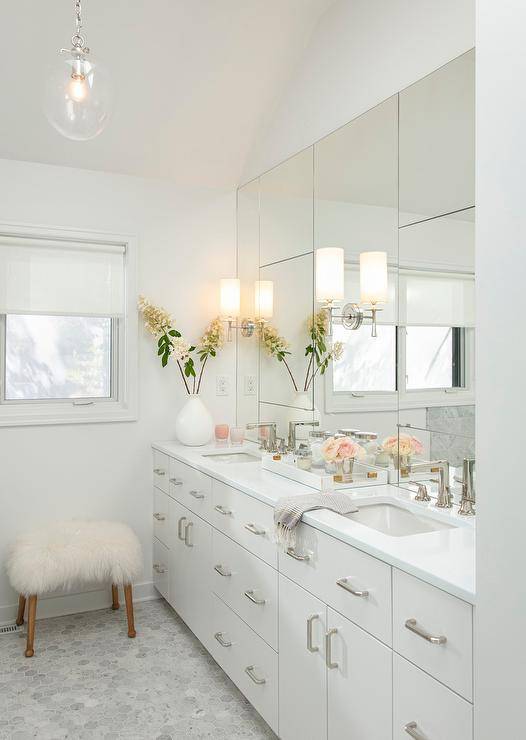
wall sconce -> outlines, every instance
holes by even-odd
[[[254,309],[255,319],[244,318],[239,325],[237,321],[240,315],[240,280],[236,278],[220,279],[220,314],[222,318],[228,325],[227,340],[232,342],[232,329],[240,330],[243,337],[251,337],[254,333],[257,322],[265,322],[273,316],[273,281],[256,281],[254,285]]]
[[[377,306],[388,301],[387,252],[364,252],[360,254],[360,304],[354,303],[347,303],[338,315],[334,302],[344,300],[344,249],[331,247],[316,250],[316,301],[321,302],[329,317],[329,336],[332,336],[332,328],[334,319],[339,319],[344,327],[349,330],[358,330],[365,321],[370,321],[372,326],[371,337],[377,337],[377,312],[383,310]]]

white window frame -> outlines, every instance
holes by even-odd
[[[55,239],[82,244],[99,244],[124,248],[125,273],[125,317],[112,320],[112,396],[108,398],[78,399],[15,400],[0,401],[0,427],[57,424],[97,423],[106,422],[127,422],[137,420],[138,367],[137,363],[138,321],[136,303],[137,238],[133,235],[60,228],[2,222],[0,226],[0,236],[34,239]],[[0,387],[0,399],[4,399],[5,366],[5,323],[3,317],[0,323]]]
[[[324,403],[326,413],[375,412],[417,409],[435,407],[473,405],[475,401],[475,374],[474,370],[475,352],[475,328],[465,328],[464,380],[466,385],[462,388],[442,388],[419,390],[405,390],[405,347],[403,327],[397,327],[397,355],[398,390],[386,392],[376,391],[348,392],[334,391],[332,362],[324,376]]]

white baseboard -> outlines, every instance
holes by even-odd
[[[39,598],[37,606],[37,619],[61,616],[107,608],[111,605],[111,587],[98,588],[87,591],[48,596]],[[134,585],[133,590],[134,603],[161,598],[151,581]],[[0,606],[0,626],[13,623],[16,618],[18,604]],[[120,601],[125,601],[121,588]]]

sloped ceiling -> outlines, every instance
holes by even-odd
[[[4,4],[2,11],[2,43],[0,47],[0,157],[150,177],[168,178],[181,184],[231,188],[239,181],[245,159],[257,136],[262,119],[277,102],[321,15],[333,4],[333,0],[83,0],[85,37],[94,55],[110,69],[115,85],[115,111],[107,128],[97,139],[87,142],[70,142],[52,129],[42,114],[40,96],[45,74],[60,47],[68,46],[73,28],[73,0],[53,0],[49,2],[18,0]]]

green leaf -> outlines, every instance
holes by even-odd
[[[165,351],[164,347],[160,347],[158,351],[158,356],[159,356],[165,353]]]
[[[162,367],[164,368],[166,365],[168,361],[169,354],[167,353],[165,353],[162,358]]]

